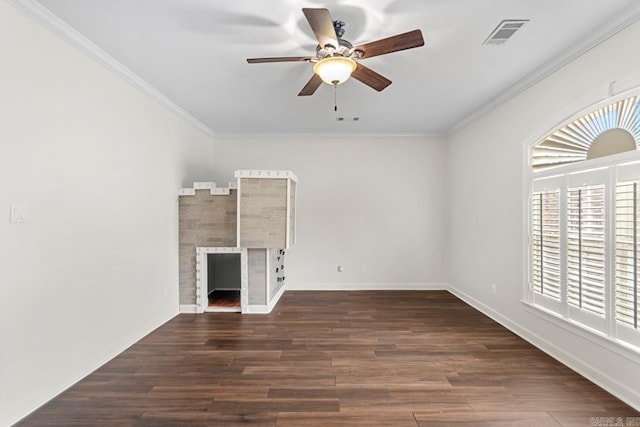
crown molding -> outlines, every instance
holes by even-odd
[[[267,140],[276,139],[280,140],[305,139],[314,139],[318,140],[325,139],[339,140],[370,139],[386,139],[390,138],[399,139],[421,139],[442,140],[446,138],[448,134],[432,133],[364,133],[352,132],[348,133],[332,132],[311,132],[307,133],[301,132],[276,132],[272,133],[216,133],[214,140],[236,140],[240,139],[257,140]]]
[[[640,19],[640,2],[635,3],[609,22],[591,34],[580,43],[573,46],[554,57],[546,63],[460,121],[448,130],[442,133],[342,133],[338,132],[316,133],[216,133],[131,70],[125,66],[47,9],[35,0],[8,0],[8,2],[103,66],[115,73],[174,113],[182,117],[208,136],[218,139],[261,139],[284,138],[289,139],[302,138],[313,139],[332,138],[348,139],[369,138],[383,139],[388,138],[416,138],[445,139],[484,116],[497,107],[508,101],[586,53]]]
[[[24,13],[97,62],[121,77],[174,113],[182,117],[211,138],[215,135],[214,131],[176,104],[157,89],[96,45],[72,27],[66,23],[35,0],[8,0],[8,2]]]
[[[513,98],[593,49],[640,19],[640,2],[636,2],[615,17],[616,18],[603,25],[576,44],[557,55],[535,70],[526,77],[504,91],[471,114],[460,121],[447,132],[447,137],[485,116],[495,108],[505,103]]]

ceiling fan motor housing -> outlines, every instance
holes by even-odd
[[[316,49],[316,53],[317,61],[331,56],[336,56],[353,57],[355,52],[361,52],[359,51],[354,51],[353,46],[350,42],[344,39],[338,39],[339,47],[337,48],[327,44],[324,48],[318,44]]]

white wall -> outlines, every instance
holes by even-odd
[[[196,180],[210,180],[211,139],[181,119],[2,0],[0,9],[0,217],[0,427],[15,422],[176,314],[178,309],[177,268],[177,189]],[[19,224],[8,223],[11,204],[27,206],[30,221]]]
[[[424,287],[446,283],[445,240],[446,231],[445,198],[445,146],[442,140],[421,138],[363,138],[359,139],[310,137],[298,138],[289,137],[274,139],[246,139],[214,140],[214,178],[219,185],[232,180],[235,169],[274,169],[291,170],[299,177],[297,208],[297,242],[287,253],[285,273],[287,289],[344,289]],[[344,266],[344,273],[337,272],[337,265]]]
[[[637,23],[569,64],[469,126],[451,136],[448,154],[449,263],[449,281],[458,294],[517,331],[535,343],[640,409],[640,357],[629,354],[624,356],[559,327],[530,313],[520,301],[525,281],[526,267],[525,201],[527,196],[525,182],[525,156],[529,145],[569,116],[606,97],[610,82],[617,81],[614,87],[623,88],[626,82],[639,81],[640,60],[636,47],[640,32],[640,23]],[[491,292],[491,283],[498,287],[495,297]]]
[[[14,9],[2,0],[0,8],[0,291],[0,425],[13,423],[177,313],[177,229],[176,188],[210,178],[211,139]],[[635,51],[640,30],[638,23],[451,137],[449,142],[425,138],[249,138],[214,141],[214,180],[220,184],[232,180],[235,169],[290,169],[299,176],[297,244],[287,253],[287,287],[326,289],[426,287],[450,282],[460,295],[640,408],[638,363],[559,328],[527,312],[520,301],[524,277],[524,154],[527,144],[572,113],[605,96],[610,81],[637,80],[640,60]],[[9,224],[10,204],[27,206],[30,220],[23,224]],[[490,284],[497,284],[497,296],[490,293]]]

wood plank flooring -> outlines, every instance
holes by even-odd
[[[592,426],[593,417],[640,417],[639,413],[446,292],[397,291],[393,292],[287,292],[270,315],[243,315],[225,312],[178,316],[26,418],[19,426],[274,426],[477,426]]]
[[[216,290],[208,295],[208,306],[211,307],[227,307],[225,308],[235,307],[239,308],[241,306],[240,295],[240,290]]]

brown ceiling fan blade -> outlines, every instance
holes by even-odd
[[[260,63],[283,62],[294,62],[309,61],[314,58],[306,56],[304,57],[279,57],[257,58],[248,58],[247,61],[249,63]]]
[[[322,83],[322,80],[318,75],[314,73],[310,80],[307,83],[302,89],[299,93],[298,96],[306,96],[313,95],[318,88]]]
[[[302,10],[321,47],[324,47],[328,44],[335,48],[339,47],[338,40],[329,10],[324,8],[303,8]]]
[[[358,62],[356,70],[352,73],[352,77],[369,86],[379,92],[383,90],[392,83],[389,79],[366,67],[359,63]]]
[[[421,32],[419,29],[379,40],[354,47],[354,50],[363,52],[360,58],[363,59],[390,53],[402,50],[423,46],[424,44],[424,40]]]

